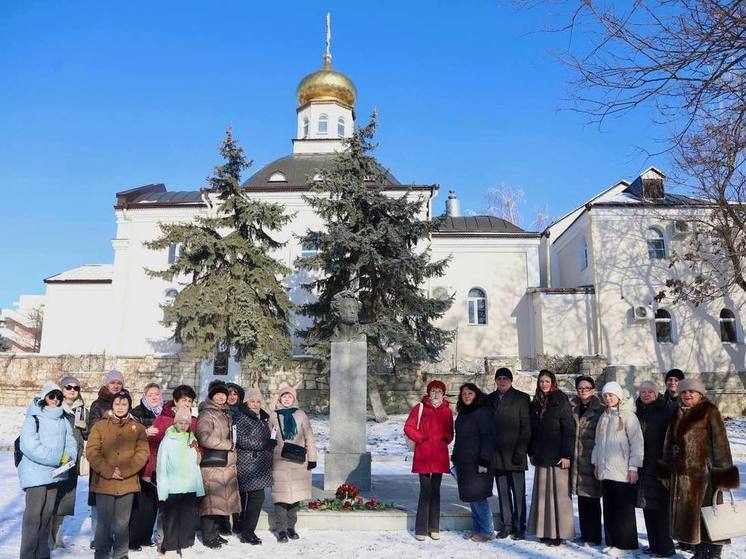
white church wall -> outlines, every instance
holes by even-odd
[[[103,353],[107,350],[113,317],[112,308],[112,284],[100,283],[49,283],[47,287],[47,293],[40,353],[45,354],[84,354]]]
[[[566,355],[579,356],[596,355],[597,349],[593,333],[595,317],[593,295],[586,293],[556,293],[536,291],[531,294],[531,299],[534,310],[534,325],[537,331],[537,353],[548,355]]]
[[[575,287],[594,284],[593,261],[591,252],[591,244],[589,222],[587,213],[578,217],[574,223],[564,231],[563,235],[556,240],[550,250],[553,259],[557,264],[553,272],[557,275],[552,277],[552,286],[561,288]],[[583,255],[587,255],[587,260]]]
[[[597,288],[601,331],[601,352],[607,356],[610,363],[640,366],[663,372],[675,366],[687,371],[744,371],[745,350],[742,323],[746,309],[746,293],[736,291],[729,300],[721,300],[698,307],[687,304],[655,303],[654,296],[664,288],[666,279],[674,273],[687,273],[678,265],[672,272],[668,259],[650,259],[644,232],[650,227],[658,227],[665,232],[666,247],[669,252],[673,243],[686,242],[671,239],[669,224],[676,218],[684,215],[681,209],[646,210],[630,208],[594,207],[590,212],[592,224],[595,261],[598,279]],[[646,305],[653,309],[664,308],[672,314],[673,343],[656,342],[655,320],[634,320],[632,308],[637,305]],[[738,344],[721,343],[719,313],[724,306],[733,310],[737,318]]]

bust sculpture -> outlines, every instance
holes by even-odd
[[[361,306],[354,293],[349,290],[345,290],[336,294],[332,299],[331,307],[338,321],[335,327],[332,338],[333,341],[358,341],[364,334],[359,322],[359,314]]]

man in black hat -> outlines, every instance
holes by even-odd
[[[530,399],[528,395],[512,387],[513,375],[509,368],[501,367],[495,373],[496,390],[488,396],[488,402],[493,408],[496,438],[493,460],[501,514],[501,525],[497,532],[497,537],[502,539],[510,535],[516,540],[525,539],[526,519],[525,472],[528,468],[527,453],[531,435],[529,409]]]
[[[678,367],[670,370],[666,373],[665,380],[666,389],[663,395],[664,399],[668,405],[673,406],[678,405],[678,383],[685,378],[684,374]]]

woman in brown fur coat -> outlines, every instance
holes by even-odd
[[[670,487],[669,505],[672,537],[677,540],[696,545],[694,559],[716,559],[721,556],[722,546],[730,541],[712,542],[701,519],[700,507],[711,505],[714,492],[719,489],[723,490],[736,489],[739,485],[739,473],[733,464],[725,426],[717,407],[706,398],[704,384],[698,379],[686,379],[679,382],[680,405],[674,414],[665,439],[663,456],[658,465],[658,477]]]

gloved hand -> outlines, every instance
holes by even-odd
[[[269,439],[267,442],[265,450],[270,450],[274,449],[277,445],[277,440],[275,439]]]
[[[311,471],[312,470],[317,466],[317,463],[314,461],[309,461],[307,465],[307,470]]]
[[[67,463],[70,459],[67,453],[63,453],[63,454],[60,461],[60,465],[63,465]]]

